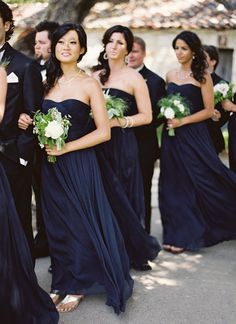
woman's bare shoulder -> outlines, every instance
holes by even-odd
[[[166,74],[166,77],[165,78],[167,83],[174,78],[175,78],[177,70],[175,69],[171,69],[173,70],[169,70]]]

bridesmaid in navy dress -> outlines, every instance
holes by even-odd
[[[173,41],[173,45],[180,67],[167,73],[168,93],[179,93],[186,98],[192,114],[181,119],[173,119],[167,120],[167,126],[163,131],[160,162],[159,197],[159,205],[162,219],[164,248],[172,253],[180,253],[185,250],[196,250],[202,247],[212,245],[227,240],[236,239],[236,175],[227,168],[218,157],[216,153],[208,132],[205,120],[211,117],[214,113],[213,92],[213,87],[210,75],[208,74],[205,56],[200,40],[196,34],[189,31],[183,31]],[[175,128],[175,136],[169,136],[166,128]]]
[[[104,293],[107,298],[107,305],[112,306],[117,314],[125,310],[125,305],[132,292],[133,282],[129,274],[129,264],[123,240],[104,191],[95,153],[93,146],[110,139],[110,129],[102,91],[98,82],[78,68],[77,64],[86,52],[87,48],[86,34],[80,25],[68,23],[59,27],[52,37],[52,52],[49,64],[46,87],[46,96],[43,103],[43,112],[47,112],[49,108],[56,107],[63,115],[71,115],[71,124],[66,144],[61,150],[46,148],[47,154],[58,156],[55,164],[49,163],[45,155],[42,165],[42,196],[44,219],[49,242],[49,246],[52,263],[52,287],[51,296],[59,311],[66,312],[74,310],[85,295]],[[94,117],[95,126],[90,116],[91,110]]]
[[[0,305],[1,323],[7,323],[16,324],[20,323],[29,324],[57,324],[59,317],[57,311],[48,294],[39,287],[34,271],[31,257],[27,241],[23,232],[19,218],[16,211],[9,184],[3,168],[0,163],[0,200],[1,204],[0,211]],[[3,117],[7,84],[6,79],[6,74],[3,68],[0,66],[0,124]]]
[[[131,265],[138,270],[152,270],[147,261],[154,259],[160,250],[160,246],[156,239],[148,234],[143,228],[145,213],[144,196],[142,178],[140,167],[137,144],[133,128],[142,125],[150,123],[152,116],[151,105],[146,83],[140,74],[125,63],[125,58],[132,49],[133,43],[133,34],[127,27],[116,25],[107,30],[103,37],[103,42],[104,48],[98,59],[99,63],[94,69],[94,76],[99,80],[103,87],[105,92],[112,96],[124,99],[127,103],[128,108],[125,118],[113,118],[111,121],[111,140],[98,146],[96,151],[106,192],[112,208],[118,222],[125,241],[126,248],[129,256]]]

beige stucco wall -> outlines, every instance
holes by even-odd
[[[181,30],[170,29],[168,30],[133,30],[134,34],[141,37],[146,41],[147,49],[147,54],[145,62],[148,67],[161,76],[165,77],[166,72],[177,65],[173,49],[171,44],[173,39]],[[219,36],[225,36],[227,44],[225,48],[234,49],[234,53],[232,71],[232,80],[236,85],[236,30],[223,31],[207,30],[194,30],[201,39],[204,44],[219,46],[218,42]],[[101,41],[104,30],[87,30],[88,40],[88,52],[81,63],[83,67],[96,64],[98,55],[102,47]]]

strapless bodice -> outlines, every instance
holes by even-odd
[[[61,112],[62,116],[69,115],[70,117],[71,127],[70,125],[67,141],[70,141],[81,137],[92,131],[94,128],[94,123],[90,115],[90,106],[83,102],[79,100],[75,99],[67,99],[60,102],[55,101],[50,99],[45,99],[43,102],[42,109],[43,113],[47,113],[48,109],[55,107]]]
[[[178,93],[184,97],[187,101],[188,102],[191,113],[194,113],[203,109],[204,107],[201,91],[201,88],[193,84],[189,83],[179,85],[173,82],[169,82],[167,86],[167,94],[176,93]]]

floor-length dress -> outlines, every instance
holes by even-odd
[[[28,244],[24,235],[19,218],[16,211],[8,182],[1,164],[0,165],[0,322],[12,324],[58,324],[59,316],[53,303],[48,294],[39,287],[34,270]]]
[[[44,219],[49,242],[50,255],[52,260],[52,290],[61,294],[82,294],[87,295],[105,293],[107,297],[107,305],[112,306],[116,313],[124,311],[126,302],[132,293],[133,281],[129,274],[129,263],[122,236],[105,194],[95,153],[94,148],[88,148],[71,152],[57,157],[56,163],[49,163],[44,159],[42,167],[42,195]],[[91,132],[94,126],[90,114],[90,106],[76,99],[69,99],[58,103],[48,99],[43,102],[43,111],[47,112],[49,108],[56,106],[63,115],[71,115],[71,124],[67,141],[75,140]]]
[[[217,155],[214,148],[207,129],[206,122],[201,122],[189,124],[175,129],[175,136],[169,136],[165,126],[162,136],[160,164],[159,193],[159,204],[163,228],[163,243],[191,250],[195,250],[201,247],[213,245],[222,241],[236,238],[236,175],[223,164]],[[187,99],[192,114],[204,108],[200,87],[192,84],[186,84],[178,85],[172,82],[168,84],[168,93],[179,93]]]
[[[142,177],[141,172],[138,153],[138,148],[136,139],[133,128],[127,128],[113,127],[111,131],[111,141],[100,144],[96,147],[96,151],[104,185],[106,193],[120,228],[125,241],[125,245],[130,259],[130,262],[138,266],[145,263],[149,260],[153,260],[158,254],[160,250],[160,246],[157,240],[146,232],[143,225],[145,209]],[[121,98],[127,102],[128,109],[124,115],[133,115],[137,113],[137,108],[134,96],[122,90],[114,88],[104,89],[110,96]]]

